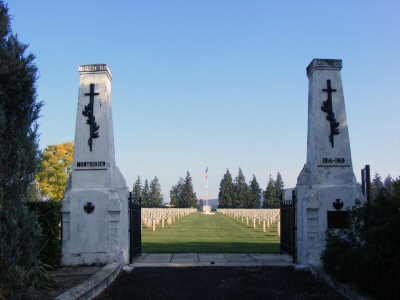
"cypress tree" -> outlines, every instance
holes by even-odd
[[[151,205],[149,194],[149,186],[148,181],[146,178],[142,193],[142,206],[145,207],[150,207]]]
[[[149,195],[151,206],[152,207],[159,207],[163,206],[163,197],[161,193],[161,187],[157,177],[155,177],[150,183],[149,191]]]
[[[373,180],[372,178],[371,185],[370,189],[371,187],[370,193],[371,201],[373,201],[380,195],[384,193],[384,184],[383,184],[381,176],[377,173],[375,173],[375,176]]]
[[[386,196],[389,197],[393,196],[395,191],[395,182],[391,176],[390,174],[385,178],[383,183]]]
[[[192,207],[197,208],[199,207],[197,197],[194,191],[193,186],[192,179],[189,172],[187,170],[187,174],[184,180],[181,177],[177,184],[172,187],[170,191],[170,195],[171,203],[175,207],[183,208],[187,208]]]
[[[180,178],[177,184],[171,187],[170,194],[170,204],[175,207],[183,207],[183,192],[182,194],[184,184],[184,180],[180,177]]]
[[[190,208],[188,207],[193,207],[197,208],[198,206],[198,200],[195,192],[194,191],[192,179],[190,174],[187,170],[187,174],[185,178],[183,189],[183,206],[181,207]]]
[[[226,172],[223,177],[223,178],[220,183],[220,187],[218,197],[219,203],[218,207],[221,208],[232,208],[233,206],[234,194],[234,186],[231,174],[230,173],[228,168]]]
[[[279,208],[281,197],[285,198],[284,197],[284,183],[282,179],[281,175],[278,171],[275,183],[275,187],[276,201],[275,206],[276,204]]]
[[[39,249],[40,233],[37,223],[37,216],[29,211],[25,204],[29,199],[29,189],[33,183],[40,164],[40,154],[38,147],[37,122],[42,103],[36,101],[37,68],[34,62],[35,57],[32,53],[26,54],[28,46],[20,42],[11,30],[10,17],[7,6],[0,0],[0,299],[34,299],[33,284],[37,271],[34,265],[34,259]]]
[[[236,178],[234,183],[235,189],[235,193],[234,206],[235,208],[242,207],[247,207],[250,194],[249,192],[249,188],[246,182],[245,176],[243,174],[241,168],[239,168],[238,174]]]
[[[138,176],[137,180],[135,182],[133,187],[132,194],[133,201],[138,203],[142,196],[143,186],[142,188],[140,176]]]
[[[254,174],[253,173],[253,178],[249,185],[250,191],[249,201],[247,207],[250,208],[259,208],[260,206],[260,197],[261,189]]]
[[[279,207],[279,203],[277,207],[276,201],[277,202],[276,198],[275,183],[275,182],[271,175],[270,174],[269,179],[266,189],[264,193],[264,198],[263,207],[266,208],[270,208]]]

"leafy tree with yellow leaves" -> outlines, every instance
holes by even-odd
[[[50,145],[45,148],[42,159],[42,168],[40,173],[36,174],[36,178],[40,191],[41,196],[46,200],[58,201],[62,201],[64,192],[66,188],[67,182],[70,174],[73,161],[74,147],[73,142],[65,142],[65,143],[54,145]]]

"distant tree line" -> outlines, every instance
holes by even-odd
[[[275,181],[270,174],[269,179],[265,192],[264,190],[263,192],[264,200],[263,204],[263,208],[279,208],[281,199],[284,199],[284,183],[282,179],[281,175],[278,171]]]
[[[380,195],[388,196],[386,195],[393,195],[394,191],[394,187],[396,184],[399,185],[400,180],[399,178],[393,179],[390,175],[390,173],[382,182],[382,177],[377,173],[375,173],[375,176],[370,185],[370,193],[371,201],[375,201]]]
[[[164,206],[163,197],[161,193],[161,187],[157,177],[154,178],[149,184],[147,178],[142,186],[141,180],[139,175],[134,184],[132,192],[132,199],[135,203],[141,201],[143,207],[160,207]],[[189,208],[191,207],[198,208],[198,202],[196,194],[193,190],[193,184],[192,179],[188,170],[185,179],[180,178],[177,184],[171,187],[170,192],[170,204],[175,207],[182,208]]]
[[[163,196],[161,193],[161,186],[156,176],[149,184],[147,178],[143,186],[141,183],[140,175],[138,177],[134,184],[132,192],[132,200],[135,202],[141,202],[143,207],[160,207],[164,206],[163,200]]]
[[[185,179],[180,178],[177,184],[173,186],[170,190],[170,200],[171,198],[170,204],[175,207],[182,208],[188,208],[192,207],[194,208],[198,208],[198,200],[195,192],[194,192],[192,179],[188,170]]]
[[[219,204],[218,208],[257,208],[261,207],[261,192],[262,192],[264,199],[262,207],[267,208],[279,207],[279,203],[284,191],[284,184],[280,174],[278,171],[276,181],[270,175],[267,187],[265,191],[262,191],[254,174],[248,185],[240,167],[239,169],[237,177],[233,180],[228,168],[220,183],[220,187],[218,196]]]

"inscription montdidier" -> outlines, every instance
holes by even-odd
[[[87,161],[89,162],[77,162],[77,166],[78,168],[93,167],[105,167],[106,165],[105,161],[97,161],[91,162]]]

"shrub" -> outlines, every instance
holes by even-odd
[[[35,214],[30,212],[24,205],[18,206],[0,205],[0,217],[1,219],[0,226],[0,294],[6,299],[32,299],[34,295],[33,279],[36,275],[37,269],[34,268],[34,254],[37,250],[37,242],[40,238],[40,232],[37,227]]]
[[[337,230],[328,229],[326,237],[326,248],[322,253],[321,258],[325,271],[339,281],[357,287],[360,291],[381,299],[400,299],[400,187],[397,182],[393,193],[380,193],[372,203],[359,204],[349,210],[349,228]]]
[[[50,266],[54,268],[58,267],[61,263],[61,258],[62,254],[61,249],[61,209],[62,203],[53,201],[47,201],[45,202],[29,202],[27,203],[29,210],[37,213],[38,217],[38,222],[42,233],[41,246],[43,248],[41,252],[41,256],[43,263]]]
[[[50,290],[53,286],[54,288],[54,281],[50,273],[49,274],[49,270],[53,269],[52,267],[44,263],[42,259],[42,252],[46,245],[45,243],[40,250],[35,254],[34,265],[36,272],[33,282],[34,287],[37,292],[40,293],[39,289],[40,290],[43,289]]]

